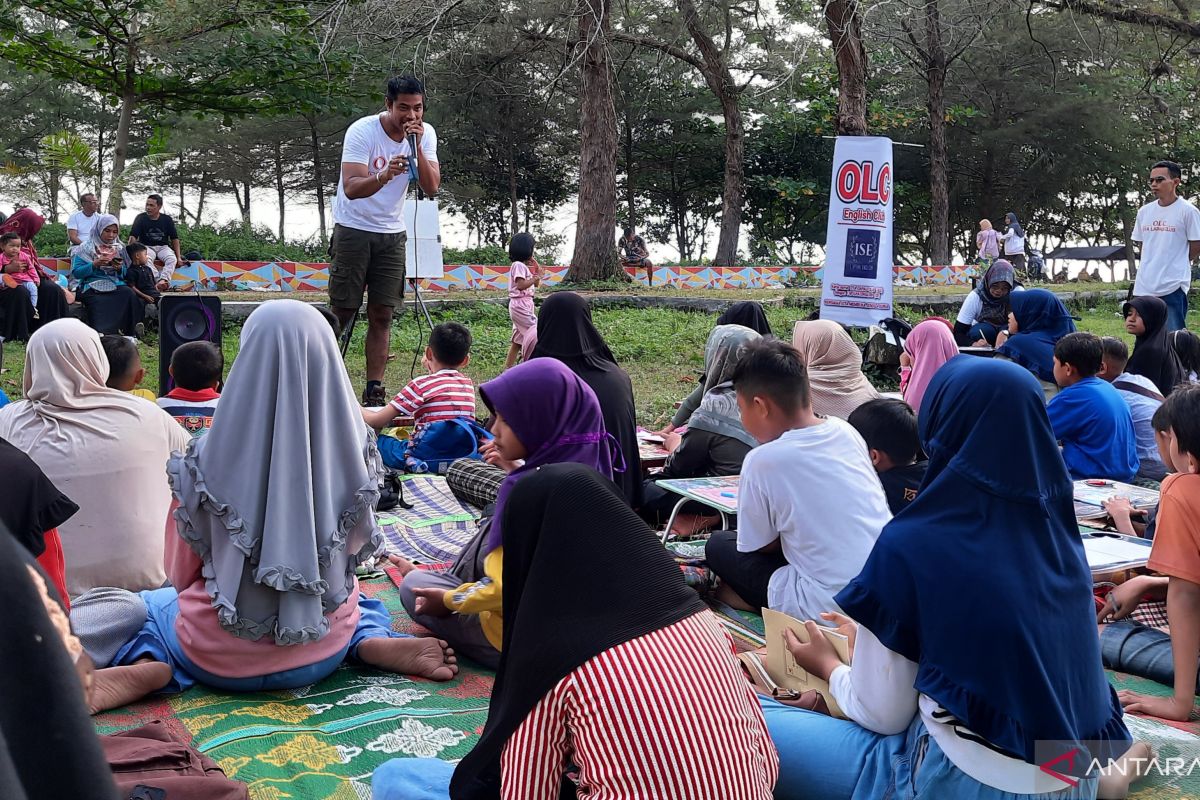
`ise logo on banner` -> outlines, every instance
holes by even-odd
[[[850,228],[847,232],[844,273],[846,278],[854,278],[874,281],[877,277],[880,236],[880,230],[871,230]]]

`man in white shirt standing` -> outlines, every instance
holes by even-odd
[[[1166,303],[1169,310],[1167,328],[1171,331],[1185,327],[1191,276],[1190,264],[1200,255],[1200,209],[1178,195],[1177,190],[1181,180],[1181,166],[1171,161],[1160,161],[1151,168],[1150,184],[1156,200],[1141,207],[1138,212],[1132,238],[1141,244],[1141,257],[1133,292],[1133,296],[1157,296]]]
[[[90,235],[97,219],[99,204],[97,197],[90,192],[80,197],[81,210],[74,213],[70,216],[67,225],[67,233],[69,240],[69,254],[73,254],[76,248],[83,244]]]
[[[409,159],[412,155],[406,136],[415,134],[419,185],[426,195],[436,194],[441,182],[434,128],[423,121],[425,95],[422,83],[414,77],[392,77],[387,86],[386,111],[359,119],[345,131],[340,176],[333,212],[335,225],[330,244],[331,263],[328,288],[332,310],[344,327],[352,321],[367,291],[366,386],[361,399],[366,406],[383,406],[390,398],[383,383],[394,310],[403,303],[405,273],[403,208],[410,178]]]

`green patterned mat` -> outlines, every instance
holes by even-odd
[[[492,673],[464,662],[456,680],[445,684],[407,678],[356,666],[344,666],[319,684],[296,691],[232,695],[197,687],[179,695],[157,697],[94,717],[98,733],[113,733],[160,719],[213,759],[233,778],[247,783],[253,800],[369,800],[371,775],[380,764],[394,757],[433,757],[456,762],[472,748],[485,723],[493,679]],[[1174,723],[1130,715],[1125,718],[1136,739],[1147,740],[1160,756],[1193,758],[1200,750],[1200,721]],[[1172,777],[1154,774],[1135,785],[1130,797],[1136,800],[1170,800],[1200,797],[1200,770],[1196,775]],[[362,592],[381,600],[392,614],[396,631],[417,632],[400,604],[398,591],[387,578],[361,581]],[[739,650],[752,648],[763,632],[761,616],[718,608]],[[1163,696],[1169,688],[1134,676],[1108,672],[1114,687]]]
[[[174,730],[185,735],[197,749],[214,759],[230,777],[248,784],[253,800],[327,800],[367,800],[372,772],[382,763],[394,757],[434,757],[456,762],[472,748],[485,723],[493,679],[492,673],[464,663],[456,680],[444,684],[412,679],[355,666],[344,666],[319,684],[296,691],[233,695],[197,687],[179,695],[158,697],[94,717],[98,733],[111,733],[136,727],[153,719],[162,719]],[[396,630],[408,630],[412,625],[400,603],[398,592],[387,578],[361,581],[362,592],[380,599],[394,615]]]

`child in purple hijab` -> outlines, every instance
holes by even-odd
[[[562,362],[552,358],[535,358],[508,370],[480,386],[481,397],[494,416],[494,441],[485,448],[484,458],[510,472],[500,487],[492,517],[483,523],[475,541],[469,544],[447,572],[415,570],[407,574],[400,589],[403,603],[413,619],[450,643],[456,651],[494,669],[498,665],[503,631],[501,607],[504,538],[521,532],[501,530],[502,509],[516,483],[542,466],[555,463],[574,462],[589,466],[611,481],[615,467],[621,470],[623,463],[614,464],[615,440],[605,430],[601,408],[593,390]],[[481,570],[477,556],[484,556]]]

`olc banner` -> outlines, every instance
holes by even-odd
[[[836,138],[822,285],[820,316],[849,326],[866,327],[892,315],[893,291],[893,195],[892,141],[884,137],[840,136]]]

